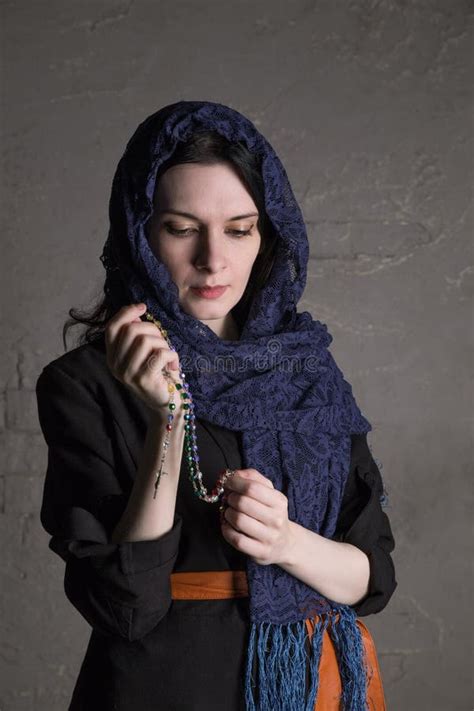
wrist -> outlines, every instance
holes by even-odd
[[[298,536],[300,528],[299,524],[290,520],[288,528],[288,535],[286,544],[282,549],[278,563],[281,567],[290,568],[293,564],[295,556],[294,552],[298,544]]]
[[[171,412],[173,415],[173,419],[171,423],[173,428],[174,429],[181,426],[185,423],[184,415],[186,411],[179,408],[173,411],[170,411],[167,406],[163,406],[162,410],[154,409],[151,412],[150,424],[157,428],[164,428],[168,423],[168,417]]]

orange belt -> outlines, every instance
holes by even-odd
[[[249,596],[246,571],[225,570],[221,571],[178,572],[171,573],[171,593],[172,599],[182,600],[193,599],[224,599]],[[327,629],[323,633],[320,667],[319,668],[320,678],[317,699],[314,711],[339,711],[342,688],[335,648]],[[375,645],[368,629],[358,617],[356,621],[361,633],[370,677],[367,688],[370,711],[386,711],[386,707],[380,670]],[[319,615],[312,618],[307,618],[306,622],[309,638],[311,638]]]
[[[246,571],[242,570],[227,570],[221,571],[177,572],[171,574],[171,593],[172,599],[225,599],[237,597],[248,597],[249,593],[248,588]]]

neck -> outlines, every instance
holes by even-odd
[[[230,312],[222,319],[214,319],[207,321],[202,321],[222,340],[239,340],[240,336],[240,332],[236,321],[232,313]]]

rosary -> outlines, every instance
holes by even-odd
[[[185,422],[184,446],[188,468],[188,475],[196,495],[202,500],[209,503],[216,503],[221,498],[219,509],[220,516],[222,521],[226,505],[223,485],[228,478],[233,475],[235,471],[227,468],[220,472],[215,485],[210,495],[202,481],[202,473],[199,467],[199,456],[197,452],[196,428],[194,410],[194,405],[183,371],[179,373],[183,383],[174,383],[170,381],[168,385],[168,391],[170,395],[165,436],[159,469],[156,473],[153,498],[155,498],[163,470],[164,461],[170,440],[170,434],[173,428],[174,411],[176,410],[175,395],[176,389],[182,398],[181,408],[186,411],[183,415]],[[172,345],[162,324],[147,311],[145,315],[147,319],[155,324],[166,341],[171,350],[176,350]]]

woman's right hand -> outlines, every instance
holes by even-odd
[[[123,306],[109,321],[105,329],[106,351],[107,364],[113,375],[139,397],[153,410],[163,416],[168,414],[167,406],[170,398],[168,388],[169,380],[162,374],[162,369],[166,368],[173,383],[180,383],[178,375],[180,369],[178,353],[170,349],[167,342],[153,322],[140,320],[140,316],[146,312],[146,304]],[[175,399],[176,409],[173,414],[180,412],[180,400],[176,398],[179,393],[175,391]]]

